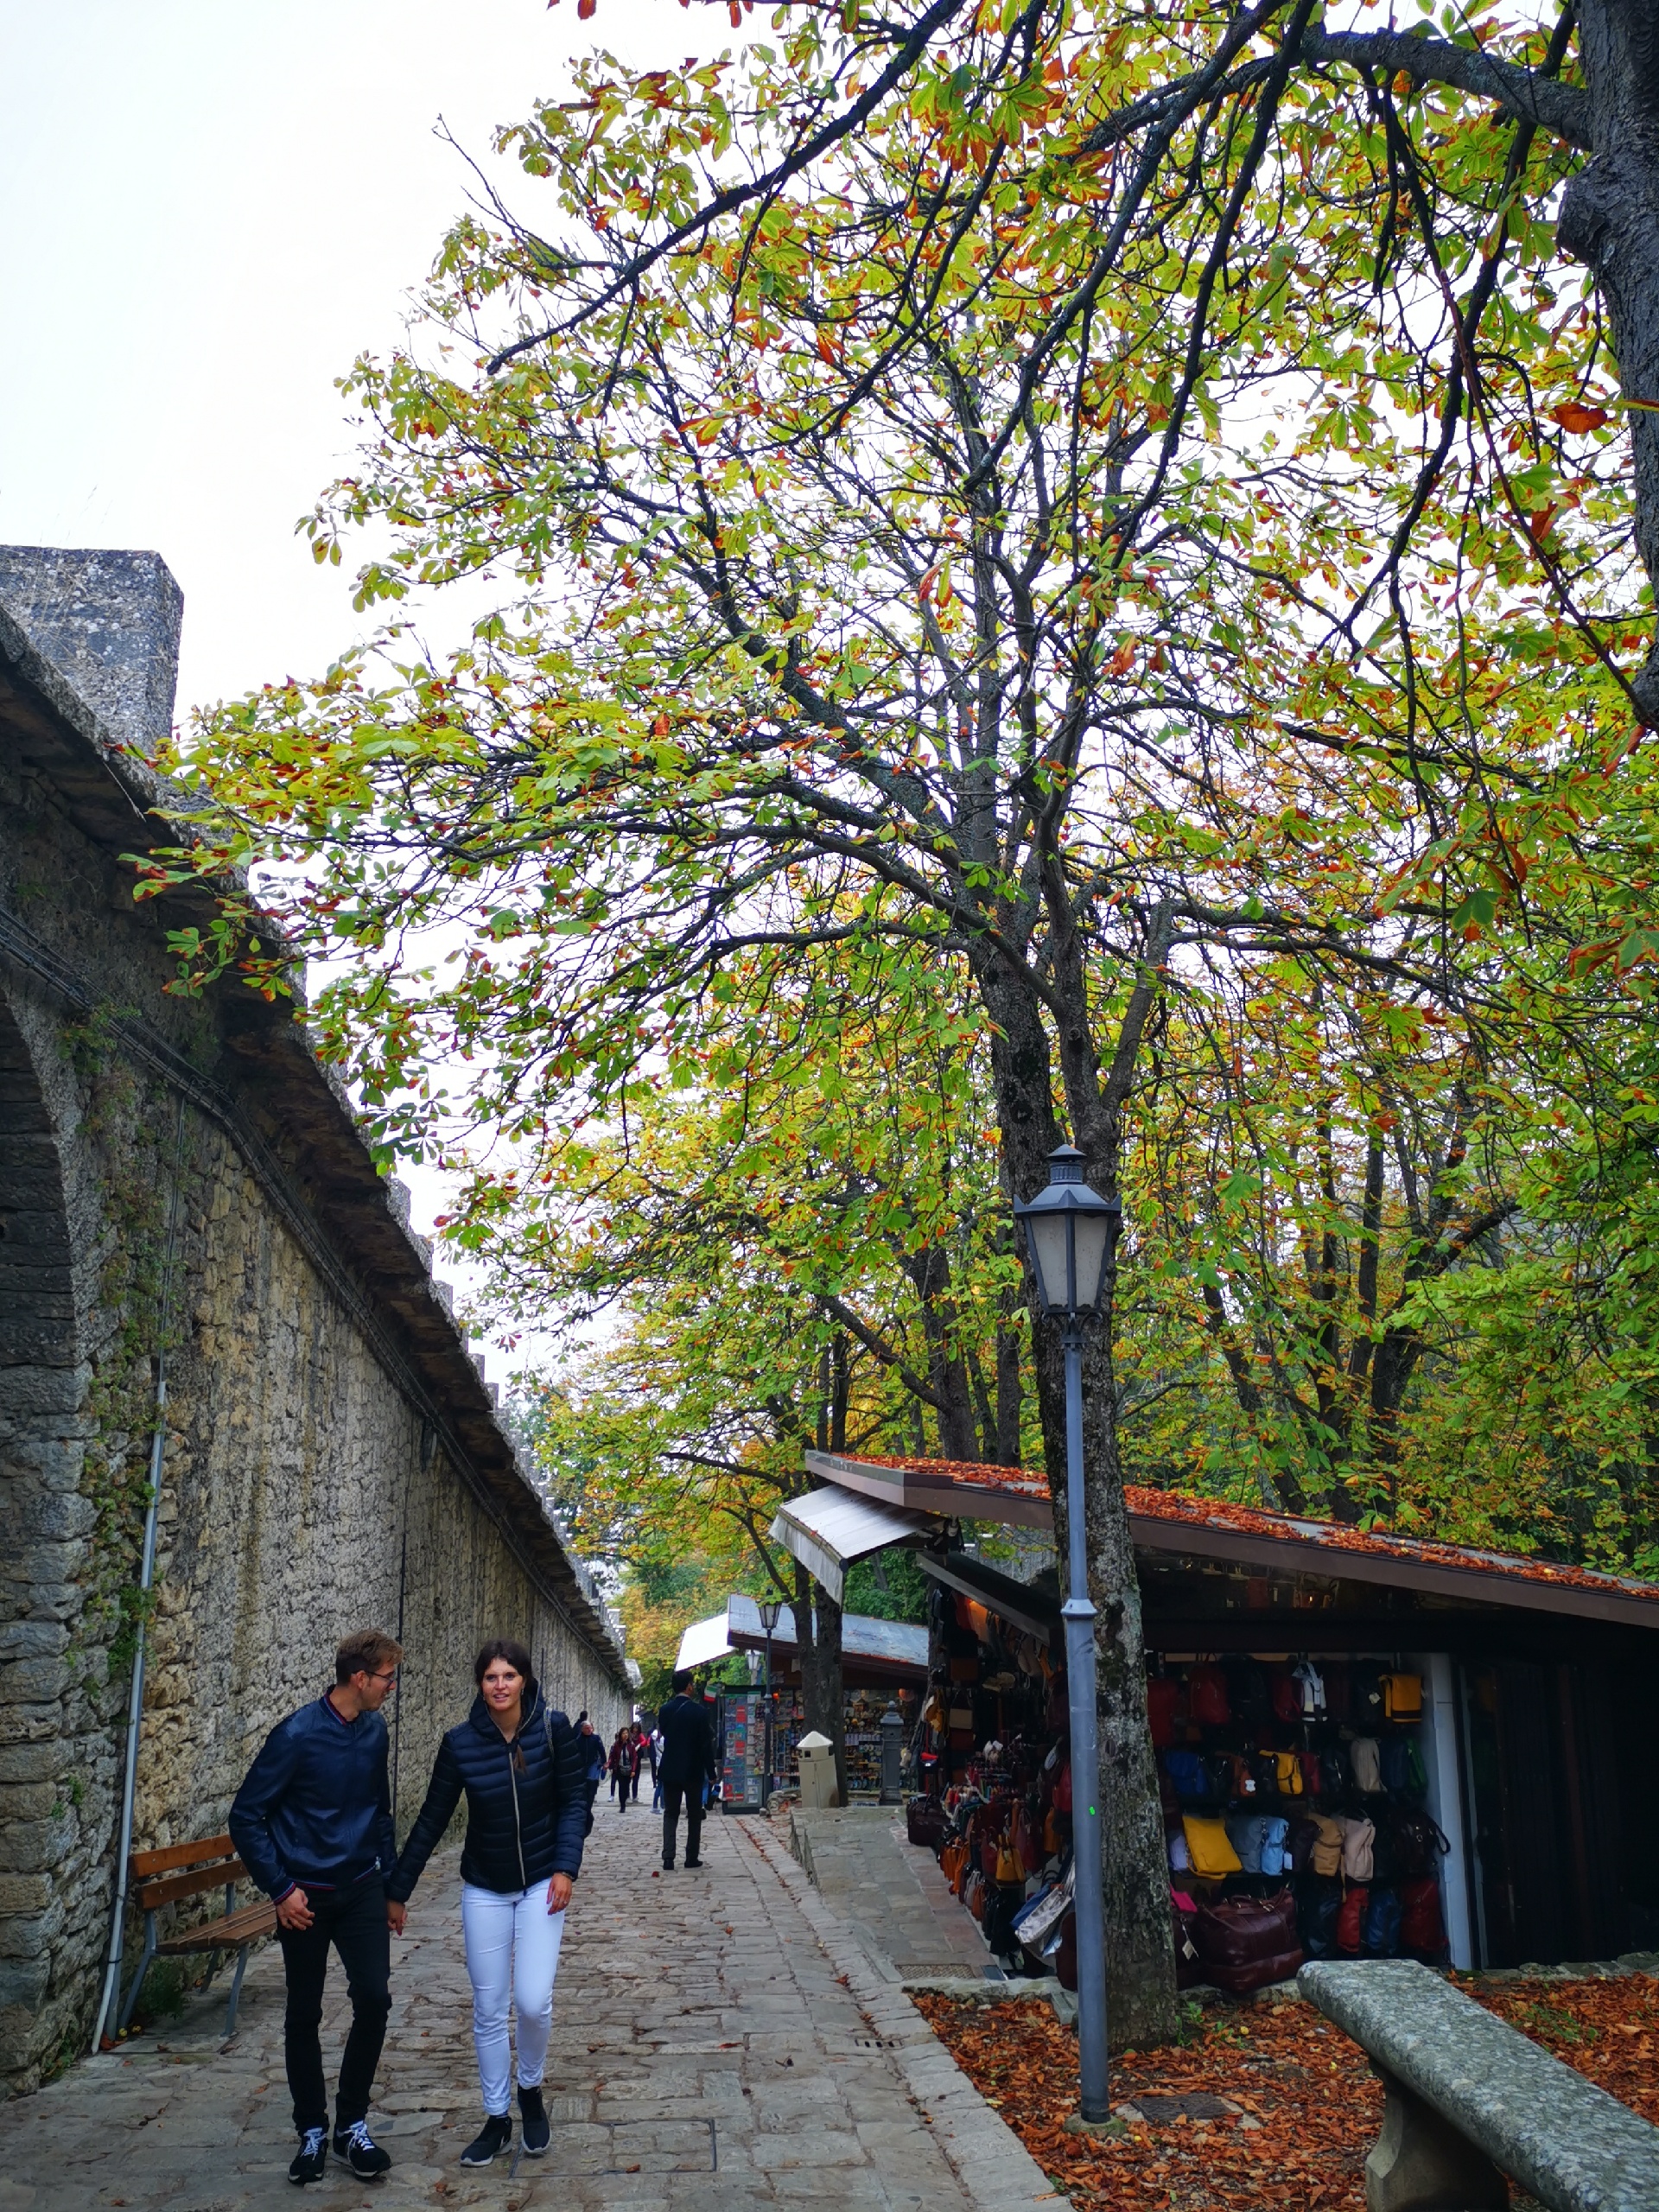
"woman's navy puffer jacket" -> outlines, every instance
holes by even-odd
[[[468,1816],[461,1872],[464,1882],[501,1893],[518,1892],[559,1872],[575,1878],[580,1873],[588,1817],[582,1758],[577,1736],[563,1713],[545,1708],[537,1684],[526,1685],[520,1728],[512,1741],[504,1738],[480,1694],[466,1722],[448,1731],[441,1741],[425,1802],[385,1887],[389,1900],[406,1901],[466,1794]],[[515,1749],[522,1758],[523,1772],[515,1763]]]

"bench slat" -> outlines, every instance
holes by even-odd
[[[161,1939],[156,1946],[156,1955],[176,1956],[220,1948],[229,1948],[275,1932],[277,1925],[275,1906],[267,1899],[254,1905],[239,1909],[237,1912],[182,1933]]]
[[[1651,2212],[1659,2203],[1659,2129],[1420,1963],[1400,1960],[1347,1962],[1322,1961],[1302,1967],[1299,1990],[1367,2052],[1377,2065],[1433,2108],[1498,2168],[1554,2212]]]
[[[232,1858],[198,1872],[176,1874],[143,1885],[137,1892],[137,1900],[142,1910],[151,1910],[173,1901],[203,1893],[246,1878],[247,1870],[239,1859]]]
[[[137,1883],[182,1867],[193,1866],[232,1855],[234,1847],[229,1834],[129,1855],[130,1879]]]

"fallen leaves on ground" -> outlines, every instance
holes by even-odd
[[[1255,2212],[1268,2204],[1292,2212],[1364,2212],[1363,2161],[1381,2126],[1382,2091],[1360,2050],[1306,2005],[1260,2005],[1205,2012],[1185,2044],[1116,2058],[1110,2080],[1113,2107],[1134,2102],[1139,2094],[1178,2095],[1200,2092],[1230,2099],[1241,2111],[1223,2120],[1131,2123],[1124,2139],[1071,2137],[1062,2125],[1076,2106],[1077,2039],[1042,2000],[984,2005],[918,1993],[914,2000],[971,2079],[1075,2206],[1133,2212],[1222,2207]]]
[[[1076,2107],[1077,2039],[1042,1999],[983,2005],[918,1992],[913,1999],[971,2080],[1075,2207],[1113,2212],[1364,2212],[1363,2161],[1382,2125],[1382,2092],[1363,2052],[1310,2005],[1296,2002],[1188,2010],[1183,2043],[1113,2060],[1110,2101],[1117,2109],[1142,2097],[1210,2094],[1239,2108],[1225,2118],[1132,2121],[1122,2139],[1069,2136],[1063,2124]],[[1612,1980],[1546,1979],[1491,1984],[1459,1977],[1459,1986],[1611,2094],[1659,2125],[1659,1980],[1640,1975]]]
[[[1646,1974],[1609,1980],[1561,1980],[1545,1977],[1488,1986],[1459,1978],[1459,1986],[1560,2060],[1655,2124],[1659,2126],[1659,1980]]]

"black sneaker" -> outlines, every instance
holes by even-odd
[[[486,2165],[510,2147],[512,2133],[511,2114],[486,2115],[483,2130],[462,2152],[460,2163],[465,2167],[480,2167]]]
[[[300,2185],[322,2180],[326,2176],[327,2130],[324,2127],[314,2127],[305,2131],[302,2138],[300,2148],[288,2170],[290,2183]]]
[[[367,2180],[378,2178],[390,2169],[391,2163],[389,2154],[373,2143],[365,2121],[359,2120],[346,2126],[336,2126],[333,2140],[334,2158],[349,2166],[356,2177]]]
[[[533,2158],[543,2154],[550,2144],[550,2126],[545,2111],[542,2090],[539,2086],[530,2088],[519,2085],[518,2100],[522,2126],[522,2144],[524,2155]]]
[[[688,1858],[683,1863],[686,1871],[702,1871],[703,1864],[700,1859],[693,1859]]]

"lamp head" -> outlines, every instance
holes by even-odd
[[[1076,1147],[1064,1143],[1050,1154],[1050,1184],[1033,1199],[1014,1209],[1023,1224],[1041,1298],[1048,1313],[1066,1320],[1096,1312],[1101,1304],[1113,1245],[1122,1221],[1122,1203],[1097,1193],[1084,1179],[1084,1156]]]
[[[765,1632],[769,1637],[774,1632],[782,1610],[782,1601],[774,1599],[759,1601],[759,1610]]]

